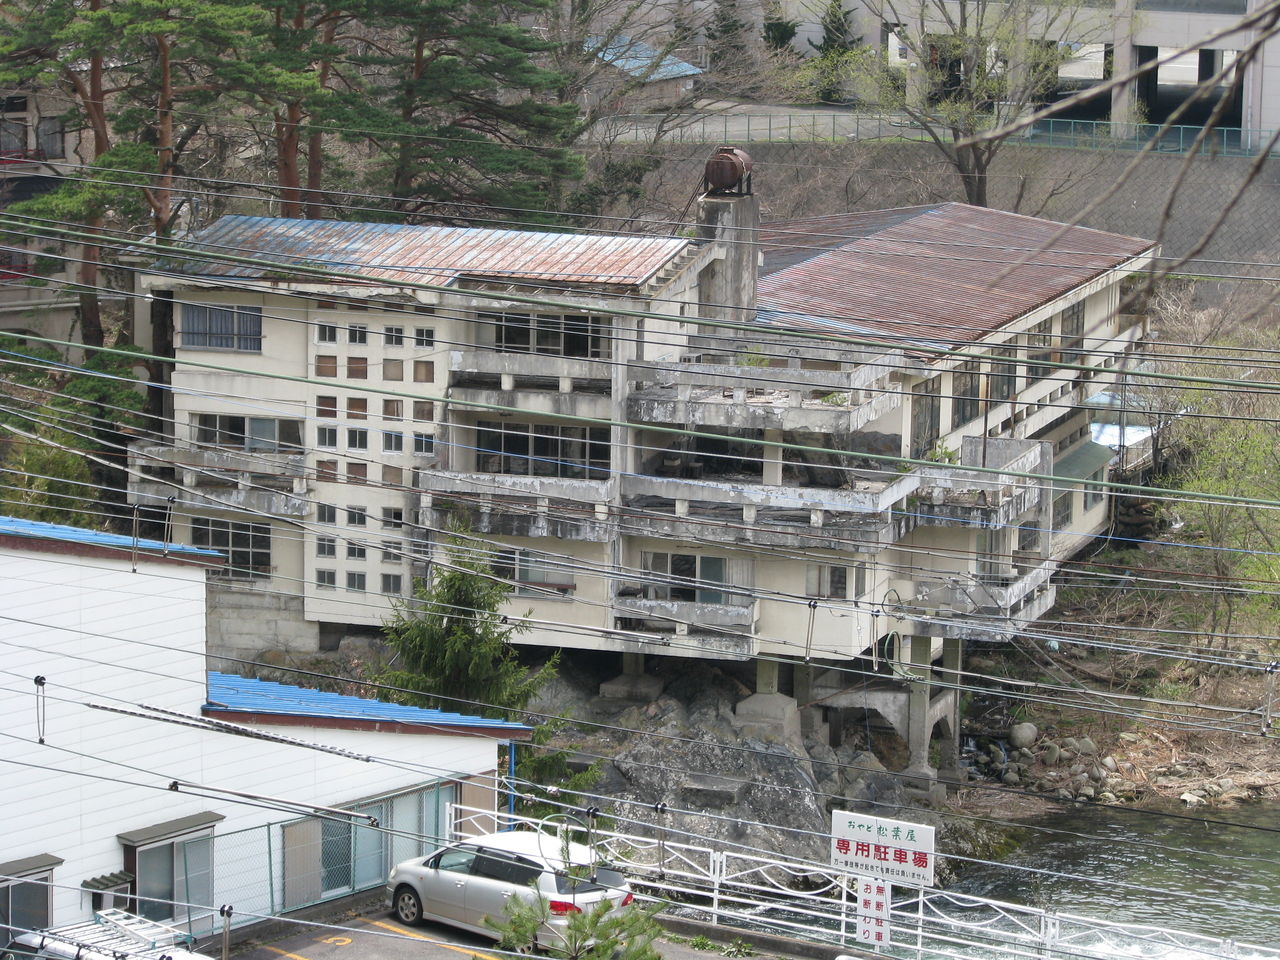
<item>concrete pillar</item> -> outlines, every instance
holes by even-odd
[[[1223,61],[1222,50],[1202,49],[1198,51],[1198,67],[1197,82],[1202,84],[1208,81],[1222,69]]]
[[[960,762],[960,698],[958,689],[952,689],[946,692],[950,700],[950,708],[944,724],[945,731],[940,740],[939,777],[951,784],[960,784],[966,781]],[[943,642],[942,664],[938,679],[954,687],[960,685],[963,654],[963,639],[947,636]]]
[[[1134,67],[1133,21],[1136,3],[1132,0],[1115,0],[1112,41],[1107,47],[1104,62],[1104,77],[1108,78],[1126,74]],[[1134,121],[1136,110],[1136,87],[1130,83],[1112,88],[1110,118],[1113,124],[1129,124]],[[1113,136],[1128,137],[1132,131],[1113,126]]]
[[[1139,115],[1142,122],[1149,122],[1153,108],[1156,103],[1158,95],[1158,68],[1153,68],[1139,76],[1135,81]],[[1157,60],[1159,56],[1159,47],[1144,45],[1134,45],[1135,66],[1140,66]]]
[[[929,751],[931,727],[928,721],[932,686],[930,682],[932,674],[931,662],[932,638],[925,636],[911,636],[909,649],[910,665],[907,672],[918,679],[911,683],[908,696],[908,741],[909,759],[905,774],[927,782],[917,785],[927,789],[936,776],[936,771],[929,762]]]
[[[817,670],[813,664],[797,662],[793,668],[793,690],[800,714],[802,734],[806,737],[818,740],[823,743],[830,743],[831,729],[827,721],[826,708],[820,705],[810,705],[813,700],[813,686]]]
[[[622,673],[614,679],[602,682],[599,689],[599,695],[604,698],[646,702],[654,700],[661,694],[664,684],[658,677],[647,675],[644,671],[644,654],[639,652],[623,652],[622,657]]]
[[[622,655],[623,667],[623,675],[628,676],[640,676],[644,674],[644,654],[639,652],[624,652]]]
[[[781,431],[773,430],[765,430],[764,435],[765,442],[762,446],[762,483],[768,485],[781,485],[783,472],[783,458],[781,446],[776,445],[781,438]]]
[[[756,694],[779,694],[779,664],[776,660],[758,659],[756,673]]]

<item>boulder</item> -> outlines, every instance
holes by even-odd
[[[1023,722],[1014,725],[1009,732],[1008,741],[1011,746],[1017,749],[1029,748],[1035,743],[1039,736],[1038,728],[1033,723]]]
[[[1019,774],[1016,770],[1010,769],[1005,772],[1001,778],[1001,782],[1007,785],[1016,785],[1020,783],[1021,779]]]
[[[1116,761],[1113,756],[1108,755],[1100,761],[1102,767],[1107,771],[1111,773],[1117,772],[1118,766]]]
[[[1188,806],[1195,806],[1203,804],[1206,802],[1204,798],[1191,792],[1185,792],[1178,798]]]
[[[1098,750],[1094,742],[1089,737],[1081,737],[1077,742],[1077,750],[1081,755],[1092,756],[1096,754]]]
[[[1058,745],[1052,742],[1048,742],[1042,748],[1040,754],[1040,761],[1048,766],[1056,765],[1059,761],[1061,755],[1061,751]]]

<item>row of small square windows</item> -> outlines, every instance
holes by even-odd
[[[403,346],[407,338],[404,326],[387,326],[382,329],[381,335],[386,346]],[[363,345],[368,343],[369,329],[367,325],[359,324],[345,326],[346,334],[346,342],[350,344]],[[322,323],[317,326],[317,343],[339,343],[339,325]],[[419,327],[414,330],[412,337],[412,346],[432,348],[435,343],[433,328]]]
[[[403,591],[403,577],[398,574],[381,574],[381,593],[391,595],[401,595]],[[348,571],[345,576],[346,590],[364,593],[367,589],[367,574]],[[322,589],[337,589],[337,571],[331,570],[316,570],[316,587]]]
[[[347,428],[347,448],[351,450],[369,450],[369,430],[365,428]],[[382,431],[382,451],[390,453],[404,452],[405,447],[405,433],[392,431]],[[421,455],[434,455],[434,435],[415,431],[412,435],[412,452]],[[316,444],[317,448],[336,449],[338,445],[338,427],[317,427]]]

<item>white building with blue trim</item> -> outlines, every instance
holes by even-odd
[[[498,744],[529,734],[517,724],[206,671],[206,573],[223,559],[214,551],[0,516],[0,756],[5,827],[0,844],[0,939],[15,931],[78,922],[103,907],[123,907],[202,935],[212,932],[219,905],[231,904],[238,924],[381,886],[391,864],[430,849],[454,833],[453,805],[494,808]]]

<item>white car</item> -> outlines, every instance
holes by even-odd
[[[533,902],[539,895],[546,899],[551,917],[537,936],[539,948],[560,942],[569,913],[589,911],[606,899],[616,907],[628,905],[633,898],[625,877],[615,869],[595,862],[591,849],[582,844],[562,842],[558,837],[536,831],[516,830],[468,838],[427,856],[404,861],[393,868],[386,883],[390,906],[398,921],[411,925],[429,919],[497,939],[496,933],[483,922],[486,917],[503,921],[508,901],[516,896]]]

